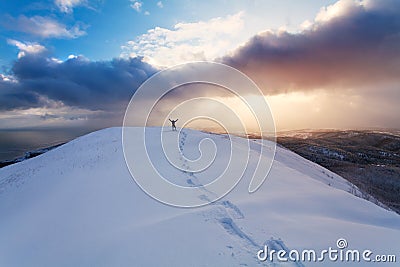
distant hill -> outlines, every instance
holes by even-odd
[[[304,130],[279,133],[277,141],[283,146],[312,161],[342,176],[358,187],[364,192],[371,195],[392,209],[400,213],[400,138],[399,131],[393,130],[361,130],[357,131],[353,130],[342,131],[336,130]]]

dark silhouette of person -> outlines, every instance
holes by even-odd
[[[178,120],[179,119],[173,120],[169,119],[169,121],[170,121],[172,125],[170,126],[172,126],[172,130],[175,131],[176,131],[176,125],[175,124]]]

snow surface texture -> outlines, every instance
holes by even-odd
[[[235,189],[222,199],[202,208],[176,208],[158,202],[142,191],[131,177],[124,160],[121,141],[121,128],[110,128],[83,136],[38,157],[0,169],[0,266],[322,266],[363,266],[367,263],[348,263],[327,261],[323,263],[261,262],[257,260],[257,251],[267,244],[269,248],[289,250],[313,249],[317,251],[336,247],[336,239],[345,238],[350,249],[370,250],[377,254],[397,254],[400,250],[400,216],[349,193],[354,187],[339,176],[285,149],[279,147],[269,176],[259,190],[252,194],[247,193],[250,178],[247,171]],[[223,168],[225,152],[217,152],[216,164],[198,175],[188,172],[174,173],[176,183],[188,186],[198,186]],[[226,141],[227,136],[211,134],[185,129],[179,138],[185,138],[181,145],[183,153],[198,150],[198,140],[210,138],[218,145]],[[238,147],[248,141],[232,135],[232,144]],[[251,140],[251,154],[256,155],[261,144]],[[396,266],[392,264],[368,263],[368,266]],[[161,128],[153,128],[155,139]],[[250,155],[249,170],[255,164]],[[180,134],[170,131],[171,136]],[[155,148],[151,153],[158,153]]]

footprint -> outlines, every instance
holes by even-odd
[[[219,222],[226,231],[230,234],[238,237],[247,243],[251,244],[253,246],[258,248],[259,247],[256,242],[252,239],[238,227],[232,219],[232,218],[227,217],[223,217],[218,220]]]
[[[233,218],[238,219],[242,219],[246,217],[244,215],[238,207],[231,202],[227,200],[226,201],[222,201],[220,204],[226,208],[228,212]]]

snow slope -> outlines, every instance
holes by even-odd
[[[279,147],[269,176],[257,192],[249,194],[247,190],[251,177],[246,174],[235,189],[222,199],[210,205],[199,208],[179,208],[168,206],[156,201],[141,190],[131,177],[124,160],[121,141],[121,128],[110,128],[86,135],[35,158],[0,169],[0,266],[281,266],[320,266],[322,263],[262,262],[257,260],[256,252],[266,244],[271,248],[290,250],[312,249],[319,251],[331,247],[336,248],[336,240],[343,237],[348,241],[348,248],[361,250],[369,249],[375,254],[396,254],[399,262],[400,241],[400,216],[347,192],[354,188],[347,181],[323,168],[310,162],[287,150]],[[189,186],[203,183],[213,173],[224,167],[224,158],[228,156],[223,151],[217,153],[216,165],[196,177],[186,172],[175,172],[176,182]],[[184,152],[196,151],[199,141],[207,137],[212,139],[217,145],[226,142],[227,137],[185,129],[180,136]],[[253,167],[260,143],[253,141],[249,168]],[[364,266],[365,263],[326,262],[325,266]],[[247,140],[232,136],[233,146],[242,146]],[[162,128],[149,128],[156,139]],[[369,263],[368,266],[397,266],[393,264]],[[151,153],[161,153],[155,146]],[[143,128],[132,129],[132,135]],[[171,131],[170,136],[179,134]]]

